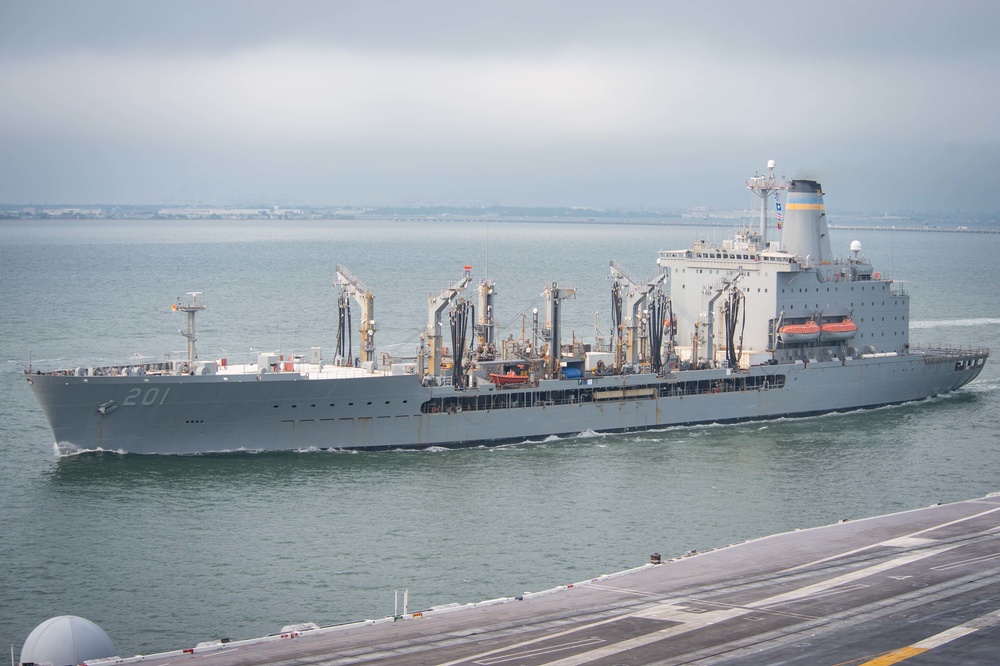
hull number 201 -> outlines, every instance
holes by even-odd
[[[144,392],[142,388],[137,387],[129,390],[128,395],[122,404],[125,406],[136,406],[140,405],[145,406],[162,405],[166,399],[171,387],[167,387],[161,391],[160,387],[153,387],[147,388]]]

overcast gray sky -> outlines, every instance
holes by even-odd
[[[575,1],[272,2],[0,1],[0,203],[166,203],[279,201],[283,204],[394,204],[414,200],[494,200],[509,205],[632,207],[744,206],[743,179],[773,158],[788,175],[822,181],[831,209],[1000,211],[1000,3],[993,1],[683,2]]]

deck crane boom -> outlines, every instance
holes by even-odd
[[[612,260],[610,264],[611,275],[614,280],[624,285],[624,318],[621,325],[624,330],[624,337],[619,332],[619,347],[624,347],[624,363],[637,364],[640,359],[639,349],[642,337],[639,333],[639,327],[643,306],[651,295],[667,280],[669,274],[665,271],[661,271],[658,275],[645,281],[636,278],[616,262]],[[662,326],[662,321],[654,324]],[[622,361],[618,361],[619,371]],[[617,358],[621,359],[620,351]]]
[[[576,288],[559,287],[558,282],[553,282],[541,293],[545,300],[545,326],[542,332],[542,336],[547,342],[548,349],[547,366],[548,378],[558,378],[561,371],[561,304],[564,299],[575,298]]]
[[[707,295],[714,293],[708,302],[707,313],[696,324],[693,339],[692,362],[696,367],[698,362],[697,353],[700,327],[704,326],[707,330],[706,347],[706,359],[711,366],[715,366],[716,347],[714,329],[715,318],[714,311],[716,301],[728,291],[738,289],[738,282],[745,275],[741,266],[732,278],[721,278],[721,286],[706,286],[703,292]]]
[[[441,316],[443,311],[458,297],[471,281],[471,267],[466,267],[465,275],[453,284],[441,291],[439,295],[430,294],[428,298],[428,324],[423,336],[426,340],[427,346],[427,375],[434,376],[439,374],[443,354],[441,342]]]
[[[361,322],[359,330],[361,334],[361,344],[360,357],[362,362],[375,362],[375,350],[374,337],[377,327],[374,317],[374,295],[364,284],[345,267],[338,264],[336,268],[336,283],[341,289],[342,294],[346,294],[353,298],[359,305],[361,309]]]
[[[494,314],[494,302],[496,291],[494,283],[490,280],[485,279],[480,282],[476,290],[478,303],[477,317],[474,329],[478,347],[477,351],[481,358],[491,359],[496,353],[496,326]]]

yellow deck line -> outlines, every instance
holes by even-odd
[[[858,666],[888,666],[918,655],[957,639],[973,633],[984,627],[992,626],[1000,622],[1000,610],[979,617],[963,624],[946,630],[905,647],[897,649],[868,661],[864,662]]]
[[[928,651],[928,648],[919,648],[909,646],[894,651],[869,661],[865,662],[859,666],[888,666]]]

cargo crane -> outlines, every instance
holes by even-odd
[[[361,322],[359,330],[361,337],[360,359],[362,363],[375,363],[375,348],[374,337],[377,327],[374,317],[374,295],[364,284],[345,267],[338,264],[336,268],[336,283],[341,289],[340,311],[341,315],[341,331],[349,332],[349,316],[348,297],[353,298],[359,305],[361,309]],[[338,331],[338,353],[343,354],[341,332]],[[348,343],[345,360],[349,363],[351,351]],[[346,326],[345,323],[345,309],[347,313]]]
[[[634,365],[640,362],[640,347],[644,338],[640,333],[640,323],[645,317],[644,306],[656,291],[661,289],[669,274],[665,271],[644,282],[636,278],[616,262],[610,261],[610,273],[615,282],[613,293],[623,295],[624,306],[623,319],[617,323],[618,349],[616,353],[616,368],[620,372],[624,364]],[[645,322],[650,325],[662,326],[662,322]]]
[[[548,343],[548,366],[547,370],[549,378],[558,378],[561,371],[561,303],[563,299],[574,297],[577,291],[573,288],[561,288],[556,281],[546,287],[542,295],[545,299],[546,306],[545,311],[545,326],[542,332],[542,336]]]
[[[716,363],[716,351],[714,326],[715,322],[714,311],[716,301],[730,290],[734,293],[738,290],[738,283],[744,274],[741,266],[732,279],[722,277],[721,286],[715,287],[706,285],[702,291],[706,296],[711,295],[707,309],[707,313],[701,316],[695,325],[695,331],[692,337],[692,365],[697,368],[699,363],[698,352],[699,342],[706,342],[705,358],[710,367],[714,367]],[[724,309],[723,316],[734,316],[738,313],[730,311],[729,306]],[[704,326],[706,333],[706,337],[701,337],[700,332]],[[727,328],[727,335],[731,332]],[[735,328],[735,320],[732,324]],[[727,342],[727,353],[729,345]]]
[[[476,351],[478,358],[485,360],[492,360],[496,353],[496,327],[494,313],[495,286],[491,280],[483,279],[477,287],[478,310],[474,327],[477,347]]]
[[[461,294],[471,281],[471,266],[466,266],[464,276],[453,284],[443,290],[436,296],[432,294],[428,296],[428,325],[422,337],[426,344],[426,350],[421,349],[421,357],[427,357],[426,375],[436,376],[440,373],[443,350],[441,343],[441,316],[443,311]],[[422,370],[425,364],[421,361],[419,366]]]

